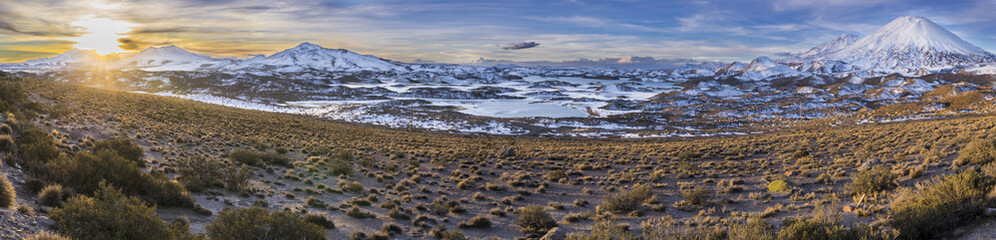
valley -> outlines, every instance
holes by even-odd
[[[74,49],[54,57],[0,65],[0,239],[537,239],[548,240],[779,239],[938,239],[985,238],[996,213],[996,71],[996,57],[924,17],[899,17],[863,37],[847,34],[800,53],[736,63],[691,61],[679,67],[634,69],[496,64],[406,63],[305,42],[273,54],[241,58],[217,58],[170,46],[151,47],[141,51],[101,55],[95,50]],[[537,47],[537,42],[502,47]]]

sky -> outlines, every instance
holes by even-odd
[[[991,13],[996,11],[996,0],[942,1],[900,0],[783,0],[651,1],[619,0],[613,1],[567,0],[525,1],[517,0],[489,1],[450,0],[430,1],[406,0],[357,0],[335,1],[294,0],[272,1],[244,0],[133,0],[129,1],[43,0],[0,0],[0,62],[17,62],[56,55],[74,48],[95,49],[102,54],[134,51],[157,46],[175,45],[192,52],[218,57],[246,57],[258,54],[269,55],[305,42],[406,62],[466,63],[482,59],[494,61],[564,61],[582,58],[595,59],[639,56],[660,59],[692,59],[704,61],[748,61],[759,56],[774,56],[803,51],[845,33],[864,35],[900,16],[912,15],[927,17],[973,44],[992,52],[996,49],[996,22]]]

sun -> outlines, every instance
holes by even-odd
[[[92,16],[86,16],[79,20],[71,23],[74,26],[82,28],[86,33],[78,37],[68,39],[78,43],[74,46],[81,49],[91,49],[96,50],[99,54],[104,55],[114,53],[127,52],[127,50],[120,48],[118,39],[129,36],[125,34],[136,25],[129,22],[104,18],[99,18]]]

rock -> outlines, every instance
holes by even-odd
[[[954,230],[950,232],[951,236],[956,237],[960,237],[966,234],[967,232],[965,229],[961,228],[957,228]]]
[[[555,227],[551,229],[544,235],[544,236],[539,239],[541,240],[563,240],[567,238],[567,232],[561,228],[559,227]]]
[[[844,206],[843,209],[844,212],[852,212],[854,211],[854,207],[849,205],[848,206]]]
[[[515,149],[510,147],[506,147],[501,150],[500,157],[506,158],[510,157],[514,157],[516,154]]]
[[[992,217],[996,217],[996,208],[987,208],[987,210],[985,212],[986,215]]]
[[[862,165],[857,168],[858,171],[863,171],[871,169],[873,166],[877,164],[877,161],[873,160],[866,160]]]

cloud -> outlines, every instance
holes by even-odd
[[[480,58],[469,63],[471,64],[484,66],[507,65],[511,65],[535,67],[577,67],[600,68],[637,69],[671,69],[690,64],[701,64],[706,62],[689,59],[677,58],[673,59],[657,58],[645,56],[633,56],[629,57],[606,57],[597,59],[579,58],[571,60],[557,61],[517,61],[497,59],[490,59]]]
[[[540,45],[540,43],[531,41],[527,42],[513,43],[503,46],[502,47],[503,50],[514,50],[527,49],[536,47]]]
[[[840,9],[848,9],[852,11],[856,8],[861,8],[894,3],[899,0],[825,0],[821,1],[801,0],[778,0],[773,2],[774,10],[778,11],[795,10],[806,9],[817,10]]]

